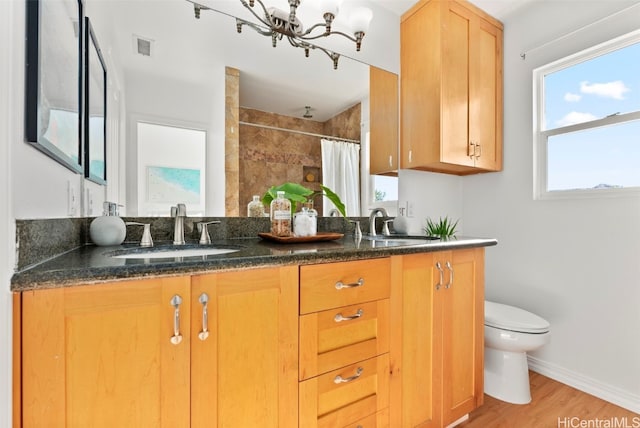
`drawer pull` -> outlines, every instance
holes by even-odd
[[[208,303],[209,297],[206,293],[202,293],[199,298],[199,301],[202,305],[202,328],[197,337],[202,341],[206,340],[209,336],[208,325]]]
[[[174,307],[174,333],[170,340],[172,344],[177,345],[182,342],[182,336],[180,333],[180,305],[182,302],[182,298],[177,294],[172,297],[170,304]]]
[[[340,313],[336,314],[334,318],[334,320],[337,324],[339,322],[353,320],[359,318],[363,316],[363,311],[362,309],[358,309],[358,310],[354,315],[350,316],[344,316]]]
[[[353,381],[357,379],[361,376],[363,372],[363,368],[362,367],[358,367],[355,374],[352,376],[345,378],[341,377],[343,376],[337,375],[334,379],[334,383],[336,384],[347,383]]]
[[[441,262],[436,262],[435,266],[436,268],[439,272],[439,280],[435,287],[438,291],[443,284],[444,280],[444,272],[440,263]]]
[[[450,272],[449,278],[449,282],[445,285],[445,288],[448,289],[453,285],[454,277],[454,272],[451,264],[448,260],[445,265],[446,267]]]
[[[364,279],[360,277],[356,283],[352,283],[346,284],[341,281],[339,281],[335,284],[335,288],[338,290],[345,288],[352,288],[359,287],[364,285]]]

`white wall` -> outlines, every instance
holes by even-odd
[[[486,294],[488,299],[519,306],[545,317],[552,326],[552,343],[532,355],[532,366],[542,373],[624,406],[640,413],[640,258],[640,201],[638,196],[575,200],[533,201],[532,69],[640,27],[640,4],[632,9],[561,40],[555,39],[628,6],[630,2],[580,1],[539,2],[532,3],[505,19],[504,78],[504,172],[466,177],[463,181],[463,210],[466,234],[497,237],[499,245],[487,249]],[[549,41],[553,42],[538,50],[531,49]],[[529,50],[525,60],[521,60],[520,53]]]
[[[0,247],[0,380],[0,426],[11,427],[11,398],[12,322],[11,295],[9,291],[10,278],[12,274],[15,255],[15,225],[13,214],[12,190],[11,186],[12,178],[12,149],[18,143],[17,132],[17,123],[15,101],[23,95],[13,78],[19,69],[13,61],[16,48],[21,38],[17,37],[15,26],[20,27],[20,19],[16,19],[16,8],[14,2],[0,1],[0,93],[4,95],[0,97],[0,195],[4,195],[0,205],[0,242],[4,244]]]
[[[464,227],[462,191],[464,177],[451,175],[408,170],[400,170],[399,175],[399,199],[398,204],[400,208],[412,207],[407,213],[409,228],[408,234],[422,234],[427,218],[434,220],[447,216],[453,220],[459,220],[457,229],[460,235],[465,233]],[[481,236],[489,236],[485,233]]]
[[[219,65],[208,84],[192,84],[182,81],[165,79],[155,76],[128,72],[125,76],[125,87],[128,95],[126,104],[128,133],[127,156],[127,205],[129,209],[128,215],[137,215],[138,184],[137,179],[137,150],[135,128],[137,118],[155,123],[203,130],[207,131],[206,165],[207,183],[225,183],[225,164],[224,154],[225,140],[225,72],[224,65]],[[225,204],[224,185],[206,186],[206,213],[211,216],[224,216]],[[211,96],[202,96],[203,93]]]

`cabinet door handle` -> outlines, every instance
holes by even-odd
[[[438,282],[435,286],[436,290],[439,290],[441,287],[443,283],[444,279],[444,272],[440,263],[441,262],[436,262],[435,266],[436,268],[439,272],[439,276],[440,278]]]
[[[408,157],[409,163],[412,163],[412,150],[409,150]]]
[[[357,282],[353,283],[343,283],[342,281],[338,281],[335,285],[335,288],[338,290],[345,288],[352,288],[359,287],[364,285],[364,280],[363,278],[359,278]]]
[[[389,167],[392,167],[393,163],[392,158],[393,160],[393,156],[391,155],[389,155]]]
[[[478,143],[477,142],[475,146],[478,150],[478,154],[476,154],[475,148],[474,151],[474,155],[476,159],[479,159],[481,156],[482,152],[481,145]]]
[[[177,345],[182,342],[182,336],[180,333],[180,306],[182,302],[182,298],[178,295],[174,295],[170,302],[174,309],[174,333],[170,340],[172,344]]]
[[[467,156],[471,158],[473,158],[475,153],[475,144],[471,141],[470,141],[467,148]]]
[[[453,285],[454,277],[454,272],[451,264],[448,260],[445,265],[446,267],[449,271],[450,272],[449,279],[448,283],[445,286],[446,289],[448,289]]]
[[[202,330],[199,332],[198,337],[202,342],[207,339],[209,335],[208,328],[208,305],[209,297],[206,293],[202,293],[199,298],[199,301],[202,305]]]
[[[353,381],[357,379],[361,376],[363,372],[363,368],[362,367],[358,367],[355,374],[352,376],[345,378],[341,377],[343,376],[337,375],[334,379],[334,383],[336,384],[347,383]]]
[[[358,309],[358,310],[354,315],[350,316],[343,316],[341,312],[335,315],[334,320],[337,324],[339,322],[352,320],[357,319],[363,316],[363,311],[362,309]]]

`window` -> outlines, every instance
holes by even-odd
[[[167,216],[171,211],[171,206],[186,202],[189,216],[203,216],[205,209],[205,193],[206,131],[140,121],[136,123],[138,158],[137,170],[138,190],[138,216]]]
[[[536,147],[535,158],[535,198],[540,199],[591,196],[608,196],[633,191],[640,191],[640,30],[534,70],[534,139]]]
[[[368,216],[371,209],[375,207],[384,207],[390,216],[397,216],[398,192],[398,177],[392,176],[373,175],[369,174],[370,133],[367,131],[365,134],[365,143],[364,145],[366,149],[362,156],[364,160],[363,165],[366,186],[362,186],[365,200],[364,206],[363,215]]]

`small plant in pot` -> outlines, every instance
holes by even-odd
[[[269,188],[262,198],[262,202],[268,206],[277,196],[277,191],[285,191],[284,197],[290,200],[292,213],[296,211],[298,203],[304,203],[313,199],[316,195],[321,194],[329,199],[333,203],[342,216],[346,218],[346,209],[344,204],[336,193],[327,187],[321,184],[321,191],[314,191],[304,186],[294,183],[288,182],[281,185]]]
[[[443,217],[445,218],[440,217],[438,221],[433,221],[429,218],[426,219],[426,224],[423,230],[427,236],[437,237],[444,240],[455,238],[456,229],[459,219],[454,222],[447,216]]]

